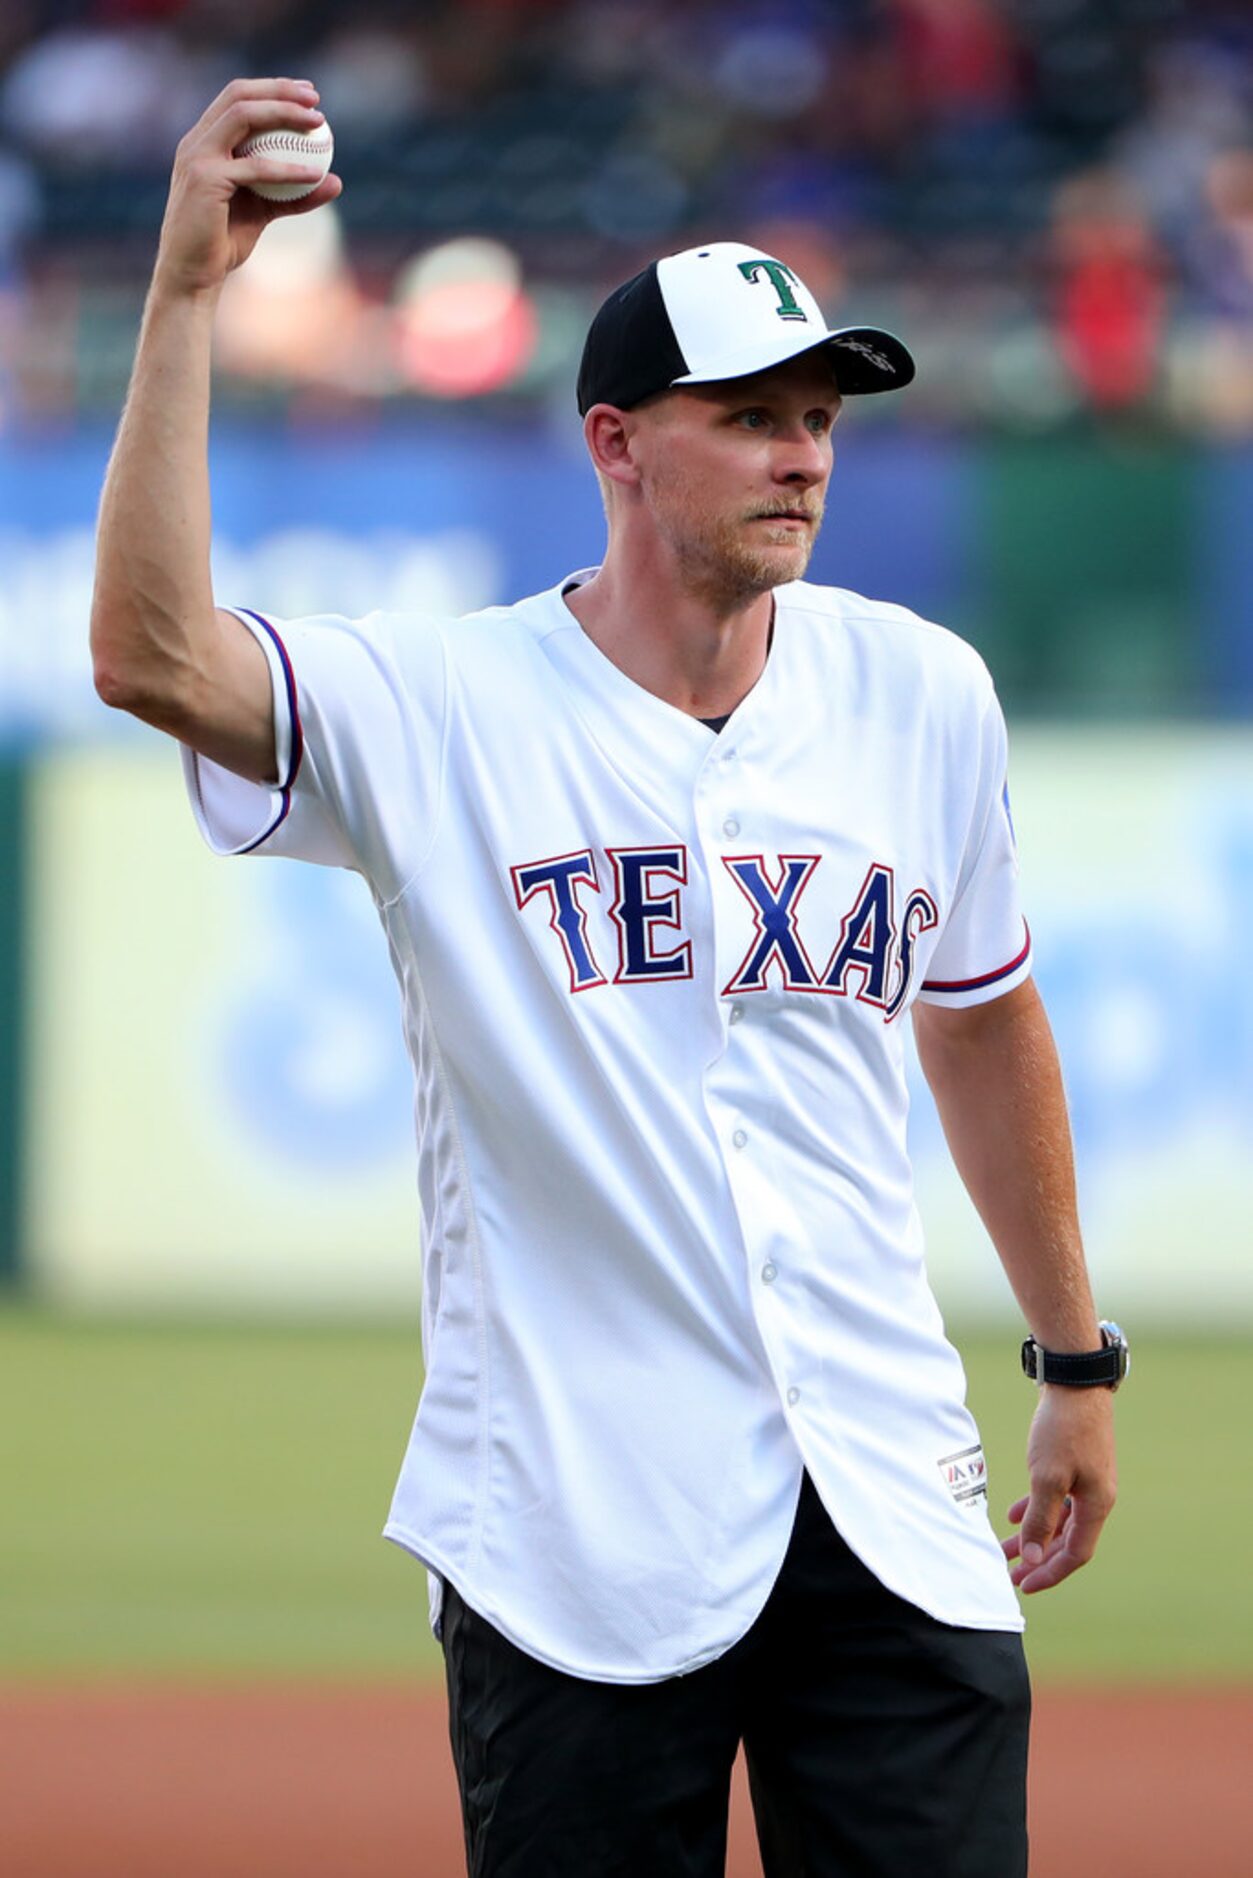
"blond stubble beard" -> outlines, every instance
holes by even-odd
[[[656,526],[674,553],[685,583],[694,595],[720,608],[737,606],[790,581],[802,578],[809,564],[822,516],[822,506],[814,507],[811,499],[794,498],[795,505],[811,515],[812,527],[799,541],[792,530],[763,530],[765,538],[760,544],[746,540],[742,530],[762,524],[701,517],[698,480],[681,475],[657,482],[646,494]]]

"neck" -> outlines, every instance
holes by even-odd
[[[592,581],[566,595],[566,605],[598,649],[632,680],[676,708],[699,718],[730,714],[757,682],[765,663],[774,611],[771,591],[726,596],[695,587],[666,567],[633,565],[628,572],[611,544],[603,566]]]

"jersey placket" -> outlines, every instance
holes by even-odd
[[[704,1099],[739,1225],[750,1306],[780,1401],[792,1415],[804,1403],[805,1362],[794,1331],[809,1236],[781,1180],[772,1148],[770,1117],[760,1092],[773,1081],[759,1072],[764,1059],[780,1047],[776,1024],[783,994],[775,989],[736,998],[722,992],[735,973],[744,945],[744,903],[723,863],[760,845],[745,785],[734,717],[696,778],[693,821],[710,887],[716,970],[711,984],[722,1026],[723,1050],[706,1068],[703,1079]]]

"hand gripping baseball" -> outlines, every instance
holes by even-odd
[[[254,182],[307,182],[320,166],[256,155],[236,156],[241,145],[256,132],[277,129],[311,130],[324,121],[312,83],[287,79],[233,80],[178,145],[156,265],[156,281],[167,290],[192,294],[215,293],[232,271],[246,261],[265,227],[277,217],[307,212],[337,198],[343,185],[335,175],[327,175],[314,191],[297,201],[281,203],[262,199],[247,186]]]

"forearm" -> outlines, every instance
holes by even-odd
[[[245,627],[214,608],[210,572],[210,504],[207,453],[213,316],[227,275],[245,262],[264,230],[278,214],[304,214],[336,198],[341,186],[319,160],[236,154],[253,133],[269,130],[313,131],[324,123],[311,83],[286,79],[238,80],[228,85],[179,144],[131,386],[102,498],[91,637],[96,684],[101,697],[183,740],[203,755],[259,782],[276,780],[269,676],[265,656]],[[252,185],[299,183],[309,192],[291,203],[265,200]]]
[[[917,1010],[915,1027],[920,1059],[935,1100],[955,1164],[995,1246],[1031,1331],[1044,1347],[1058,1351],[1094,1350],[1101,1342],[1086,1269],[1078,1220],[1070,1130],[1057,1055],[1046,1014],[1032,982],[1006,996],[971,1010],[952,1012],[929,1006]]]
[[[1050,1351],[1093,1351],[1101,1344],[1078,1226],[1070,1132],[1056,1050],[1039,995],[1031,982],[974,1010],[949,1011],[930,1006],[915,1006],[915,1029],[922,1066],[932,1089],[955,1163],[991,1236],[1033,1335]],[[1116,1477],[1110,1390],[1046,1385],[1040,1389],[1027,1448],[1031,1491],[1009,1508],[1009,1519],[1021,1530],[1003,1542],[1014,1583],[1030,1594],[1056,1586],[1091,1557],[1115,1498]]]
[[[193,690],[209,636],[217,631],[210,575],[210,501],[207,457],[212,323],[218,294],[176,291],[157,278],[148,299],[130,389],[106,478],[100,511],[91,639],[97,686],[103,698],[177,733],[180,703]]]

